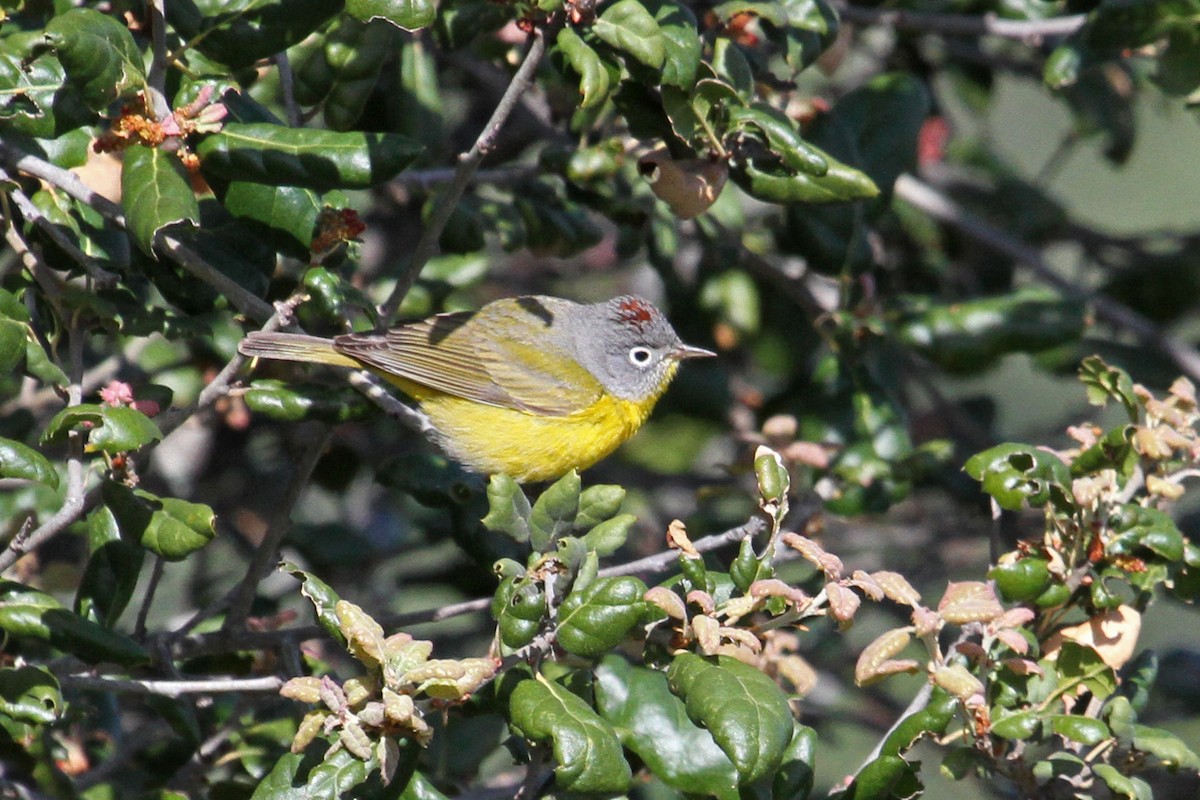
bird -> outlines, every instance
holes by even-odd
[[[244,356],[368,369],[412,398],[437,430],[435,441],[447,455],[471,470],[488,475],[503,473],[522,484],[556,479],[572,470],[584,470],[608,455],[641,427],[685,360],[716,356],[711,351],[683,343],[662,312],[648,300],[628,294],[591,305],[548,296],[532,295],[495,300],[475,311],[444,313],[379,332],[348,333],[329,338],[278,332],[252,332],[238,344]]]

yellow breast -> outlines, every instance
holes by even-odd
[[[651,398],[641,403],[623,400],[604,394],[597,402],[577,413],[566,416],[539,416],[525,411],[488,405],[445,394],[432,392],[424,387],[402,387],[415,399],[444,437],[444,448],[450,456],[476,471],[486,474],[506,473],[519,482],[532,482],[556,479],[572,469],[585,469],[608,455],[637,431],[649,414],[657,398]]]

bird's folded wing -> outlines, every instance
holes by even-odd
[[[571,358],[554,349],[510,342],[494,343],[479,340],[478,332],[461,332],[460,328],[472,315],[465,312],[440,316],[391,329],[385,334],[347,334],[334,339],[336,349],[379,371],[425,386],[433,390],[491,405],[551,415],[567,415],[582,410],[598,398],[600,387],[593,377]],[[534,358],[537,368],[529,367],[529,358]]]

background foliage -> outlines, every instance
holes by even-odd
[[[546,794],[792,798],[946,796],[964,791],[1026,797],[1196,797],[1200,648],[1194,631],[1200,568],[1189,483],[1197,473],[1197,197],[1195,108],[1200,102],[1200,2],[926,2],[593,0],[219,0],[87,3],[8,0],[0,4],[0,404],[3,549],[0,553],[0,788],[11,797],[533,797]],[[660,301],[685,340],[721,351],[714,363],[687,365],[643,432],[595,469],[539,488],[465,474],[423,442],[420,418],[355,375],[244,363],[235,346],[246,330],[298,325],[315,334],[360,329],[527,292],[599,300],[629,290]]]

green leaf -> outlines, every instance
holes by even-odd
[[[793,720],[786,696],[771,679],[756,669],[728,656],[720,656],[713,660],[683,652],[675,657],[666,672],[672,691],[684,700],[689,717],[710,731],[714,739],[736,767],[742,784],[752,783],[777,769],[792,735]]]
[[[1033,507],[1041,507],[1052,501],[1059,505],[1067,502],[1071,480],[1069,467],[1057,456],[1028,445],[1007,442],[972,456],[963,469],[974,479],[981,482],[983,491],[992,496],[1003,509],[1020,510],[1026,502]]]
[[[941,688],[935,688],[924,708],[914,712],[901,720],[887,736],[881,748],[881,753],[887,755],[902,756],[921,738],[927,735],[938,736],[944,733],[960,707],[958,699]]]
[[[1041,726],[1041,718],[1035,711],[1021,711],[1003,716],[993,721],[991,729],[992,734],[1004,739],[1015,740],[1021,740],[1029,738],[1035,735]]]
[[[643,599],[647,589],[642,580],[628,576],[596,579],[583,588],[572,591],[563,601],[558,612],[557,641],[567,652],[584,657],[596,657],[616,647],[628,634],[631,629],[642,621],[646,611]]]
[[[135,590],[145,554],[144,548],[122,540],[116,518],[107,506],[99,506],[88,515],[87,522],[90,556],[75,597],[75,611],[81,615],[111,629],[129,602]]]
[[[1092,768],[1096,775],[1104,781],[1108,788],[1115,796],[1129,798],[1133,800],[1153,800],[1154,795],[1152,787],[1143,780],[1137,777],[1124,775],[1115,767],[1110,764],[1101,763],[1095,764]]]
[[[0,477],[22,479],[45,484],[56,489],[59,484],[58,474],[51,463],[39,452],[20,442],[0,437]],[[22,350],[24,346],[24,339],[22,335]]]
[[[0,319],[0,367],[6,375],[18,368],[24,362],[27,346],[27,336],[28,326],[12,319]]]
[[[129,233],[143,253],[153,256],[157,233],[170,226],[186,222],[198,226],[200,219],[199,206],[191,186],[177,157],[160,148],[133,146],[125,150],[121,175],[122,201]]]
[[[288,753],[281,757],[257,786],[251,800],[311,800],[315,798],[338,798],[351,796],[349,792],[365,782],[371,774],[380,768],[375,757],[367,761],[361,760],[344,749],[340,749],[323,758],[315,754],[313,747],[308,752],[299,754]]]
[[[625,544],[629,531],[636,522],[638,518],[631,514],[622,514],[595,525],[582,539],[583,544],[588,550],[593,551],[599,556],[607,556],[615,552]]]
[[[530,524],[531,506],[521,486],[512,478],[504,474],[495,474],[490,477],[487,492],[489,511],[481,523],[490,530],[505,534],[515,541],[523,543],[530,540]]]
[[[578,471],[572,470],[543,491],[533,505],[529,517],[530,541],[535,551],[541,553],[548,552],[558,538],[568,535],[572,532],[579,509],[581,490],[581,481]]]
[[[772,783],[772,800],[806,800],[812,792],[815,774],[814,770],[817,740],[817,732],[813,729],[796,721],[794,728],[792,739],[784,753],[781,765]]]
[[[1089,746],[1093,746],[1110,737],[1109,727],[1100,720],[1082,715],[1064,714],[1054,714],[1047,718],[1054,733],[1076,742]]]
[[[647,0],[643,4],[653,16],[663,37],[664,55],[661,80],[664,85],[690,89],[695,83],[702,55],[702,41],[698,33],[696,16],[687,6],[675,0]]]
[[[1120,533],[1108,545],[1106,549],[1109,554],[1133,554],[1141,547],[1169,561],[1178,562],[1184,557],[1184,538],[1172,518],[1164,512],[1157,509],[1146,508],[1130,503],[1121,506],[1109,521],[1110,528]]]
[[[306,420],[318,420],[333,424],[372,418],[377,412],[377,408],[356,392],[340,386],[300,385],[274,380],[255,380],[241,397],[251,411],[279,420],[291,422]]]
[[[289,562],[285,562],[280,565],[280,570],[288,573],[302,582],[301,593],[312,602],[317,621],[326,632],[345,647],[346,641],[335,608],[341,598],[329,585],[314,575]]]
[[[33,666],[0,669],[0,715],[31,724],[47,724],[56,720],[63,711],[64,705],[58,682],[52,673],[42,668]]]
[[[319,216],[324,207],[319,195],[307,189],[290,186],[270,186],[266,184],[235,180],[229,184],[221,203],[234,216],[251,225],[251,229],[267,237],[276,248],[294,257],[307,258]]]
[[[176,0],[165,4],[168,22],[187,42],[189,46],[214,59],[235,69],[250,66],[259,60],[274,55],[303,40],[343,7],[341,0]]]
[[[722,800],[736,800],[738,796],[738,775],[731,761],[717,745],[709,731],[692,723],[687,714],[683,701],[670,692],[666,675],[661,671],[634,665],[617,655],[607,655],[595,669],[595,692],[597,708],[602,717],[613,725],[623,745],[638,756],[655,776],[672,788],[689,795],[712,795]]]
[[[65,408],[53,417],[43,435],[43,443],[54,443],[65,441],[69,432],[79,426],[89,426],[87,451],[99,451],[111,454],[135,450],[162,438],[162,433],[156,424],[144,414],[128,406],[111,406],[96,404],[80,404]]]
[[[93,110],[103,111],[118,97],[145,87],[145,77],[141,52],[128,29],[115,19],[92,9],[76,8],[54,17],[46,27],[45,38],[55,50],[69,78],[80,90],[85,100]]]
[[[437,9],[434,0],[346,0],[346,13],[365,23],[375,19],[382,19],[403,30],[413,32],[429,26],[436,20]]]
[[[1127,698],[1131,711],[1139,713],[1145,709],[1150,699],[1150,694],[1158,677],[1159,667],[1159,658],[1155,650],[1144,650],[1120,668],[1117,696]],[[1116,701],[1116,695],[1109,700]]]
[[[608,97],[610,85],[608,71],[598,55],[571,27],[561,29],[556,39],[556,45],[561,51],[567,63],[580,76],[579,89],[582,98],[580,108],[592,108],[603,104]]]
[[[574,527],[576,531],[587,531],[599,524],[615,517],[619,512],[627,491],[619,485],[594,485],[582,491],[579,498],[579,505]]]
[[[1048,560],[1040,558],[1026,557],[1015,561],[995,566],[988,573],[989,580],[995,581],[1002,598],[1007,602],[1023,602],[1035,599],[1049,586],[1051,579]]]
[[[861,768],[845,794],[839,796],[840,800],[892,800],[896,798],[912,798],[920,795],[922,786],[916,771],[917,767],[901,758],[889,755],[882,755]]]
[[[529,643],[536,635],[541,626],[543,618],[547,611],[545,597],[536,585],[524,577],[511,576],[503,580],[498,588],[491,605],[491,613],[498,625],[502,645],[511,652]]]
[[[643,64],[653,69],[662,68],[666,54],[666,46],[663,34],[654,18],[638,0],[618,0],[600,14],[591,27],[597,37],[617,50],[627,53]]]
[[[1181,769],[1194,770],[1200,769],[1200,757],[1193,751],[1177,736],[1165,730],[1142,725],[1134,725],[1133,748],[1148,753],[1156,758],[1171,770]]]
[[[368,188],[394,177],[420,154],[423,148],[412,140],[399,134],[325,131],[261,123],[230,123],[219,133],[208,136],[200,144],[197,151],[207,172],[231,180],[243,180],[274,185],[294,185],[322,191],[338,188]]]
[[[1086,388],[1088,401],[1093,405],[1103,407],[1110,400],[1116,400],[1123,405],[1132,422],[1136,422],[1138,417],[1138,403],[1134,390],[1133,382],[1128,373],[1117,367],[1111,367],[1098,356],[1090,356],[1082,360],[1079,370],[1079,378]]]
[[[71,653],[92,664],[108,661],[129,665],[148,662],[151,656],[144,649],[130,638],[108,630],[67,610],[51,595],[12,581],[0,581],[0,629],[16,638],[29,638],[44,641],[61,650]]]
[[[1067,640],[1062,646],[1056,662],[1061,684],[1068,682],[1076,682],[1085,687],[1101,700],[1112,694],[1116,687],[1116,675],[1112,668],[1105,663],[1099,654],[1091,647]]]
[[[921,300],[917,306],[899,318],[895,329],[901,341],[945,369],[960,374],[969,374],[990,367],[1001,357],[1015,352],[1036,353],[1080,339],[1087,325],[1087,314],[1083,303],[1038,286],[998,296],[937,305]]]
[[[797,127],[784,113],[764,103],[756,103],[749,106],[731,106],[728,110],[730,131],[759,131],[766,140],[773,155],[777,155],[789,169],[811,176],[819,178],[828,174],[830,167],[830,159],[824,152],[803,140]]]
[[[752,160],[731,172],[733,179],[754,198],[770,203],[829,203],[871,198],[879,194],[879,189],[865,173],[830,159],[828,172],[820,177],[803,174],[790,174],[772,167],[762,167]]]
[[[106,481],[101,490],[105,504],[111,509],[125,540],[139,542],[141,546],[170,561],[179,561],[208,544],[216,535],[214,514],[211,507],[174,498],[161,498],[143,490],[134,490],[114,481]]]
[[[520,734],[531,741],[551,743],[557,764],[554,771],[557,787],[563,791],[575,793],[618,794],[626,792],[632,779],[631,770],[623,755],[621,744],[612,726],[598,715],[588,704],[559,684],[543,679],[530,679],[519,682],[510,697],[509,714],[512,725]]]

